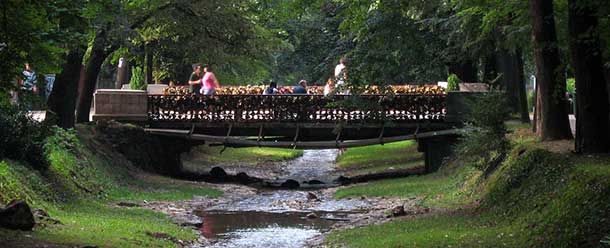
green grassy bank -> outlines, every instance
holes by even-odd
[[[36,226],[33,232],[10,231],[0,228],[0,243],[15,247],[45,244],[65,246],[92,245],[106,247],[178,247],[178,240],[187,241],[193,240],[197,237],[194,230],[177,226],[168,217],[154,211],[137,208],[123,208],[114,206],[114,202],[123,201],[132,201],[177,200],[190,199],[194,196],[215,197],[221,196],[221,192],[198,184],[151,175],[143,172],[135,167],[121,155],[113,151],[110,145],[105,145],[85,137],[92,136],[80,134],[92,132],[93,127],[80,126],[77,132],[57,129],[45,140],[43,157],[46,161],[46,168],[35,168],[24,162],[9,160],[0,161],[0,203],[6,203],[14,199],[25,199],[33,209],[39,208],[48,212],[51,217],[59,220],[60,224],[45,223]]]
[[[417,152],[417,143],[413,141],[402,141],[380,145],[375,145],[362,147],[350,148],[338,156],[337,160],[337,164],[340,170],[344,170],[350,172],[347,174],[359,174],[372,173],[391,170],[407,169],[420,166],[423,166],[423,158],[421,153]]]
[[[229,166],[234,165],[243,166],[243,165],[255,168],[266,165],[270,162],[276,162],[294,159],[303,155],[303,150],[256,147],[236,148],[228,148],[224,149],[220,146],[209,146],[205,145],[196,147],[182,156],[183,162],[183,169],[190,172],[203,173],[209,172],[211,167],[220,166]]]
[[[206,162],[211,163],[234,163],[238,162],[243,163],[257,164],[263,162],[273,162],[293,159],[303,155],[303,151],[301,150],[276,148],[255,147],[239,148],[227,148],[222,152],[223,147],[218,146],[214,147],[206,146],[196,147],[197,152],[201,153]]]
[[[332,246],[364,247],[607,247],[610,231],[610,156],[579,156],[569,152],[569,142],[540,143],[535,140],[523,130],[515,130],[511,138],[512,148],[504,162],[487,177],[472,167],[457,160],[451,162],[439,172],[424,176],[374,182],[362,185],[356,185],[338,190],[336,197],[367,196],[394,196],[406,198],[417,197],[421,199],[418,206],[434,209],[430,214],[406,217],[382,224],[340,231],[330,234],[327,240]]]

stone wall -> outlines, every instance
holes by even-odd
[[[112,119],[116,120],[137,121],[145,121],[147,118],[147,92],[140,90],[127,90],[99,89],[94,95],[94,113],[92,117],[94,121],[99,120],[108,120]]]

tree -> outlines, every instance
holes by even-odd
[[[576,118],[576,128],[575,151],[583,153],[604,153],[610,151],[609,101],[606,82],[604,75],[604,66],[602,60],[602,52],[598,29],[599,24],[597,15],[596,6],[587,1],[569,0],[569,25],[571,60],[576,82],[577,105]]]
[[[534,48],[534,59],[536,67],[537,86],[536,109],[535,126],[536,124],[536,134],[543,140],[571,139],[572,135],[569,123],[567,110],[566,91],[564,69],[561,63],[557,43],[557,38],[555,26],[553,4],[553,0],[530,0],[530,9],[532,21],[532,40]]]

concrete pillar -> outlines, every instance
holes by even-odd
[[[441,167],[445,159],[451,155],[453,146],[457,141],[457,136],[437,136],[439,137],[434,137],[422,139],[418,139],[418,151],[422,152],[424,153],[425,165],[426,173],[430,173],[435,172]]]

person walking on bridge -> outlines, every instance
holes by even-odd
[[[205,95],[214,95],[217,88],[220,88],[220,84],[212,70],[211,66],[208,65],[204,67],[204,73],[205,73],[202,79],[201,78],[202,84],[201,93]]]
[[[194,65],[193,66],[193,72],[190,77],[188,83],[190,90],[191,94],[198,94],[200,93],[201,85],[201,81],[200,83],[201,77],[201,65],[197,64],[196,64]]]
[[[301,80],[298,85],[293,88],[293,94],[307,94],[307,81],[305,80]]]
[[[346,62],[345,58],[340,58],[339,63],[335,68],[334,74],[335,80],[335,88],[336,86],[338,92],[342,94],[349,94],[349,89],[348,91],[346,82],[347,78],[347,69]]]

